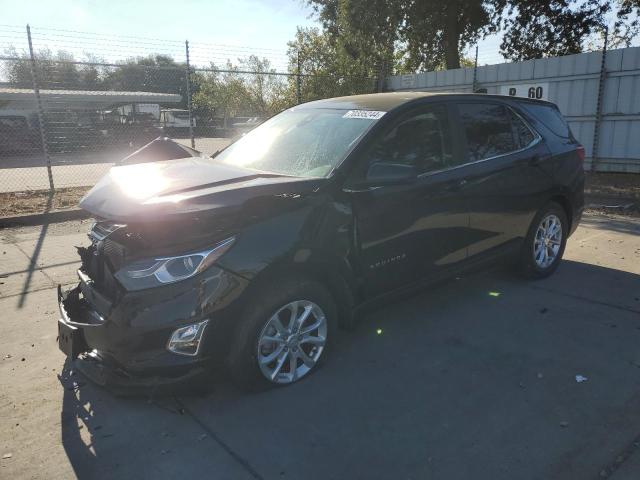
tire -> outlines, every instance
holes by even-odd
[[[522,275],[531,279],[541,279],[549,276],[557,269],[565,249],[569,228],[567,216],[562,206],[555,202],[549,202],[535,215],[523,244],[519,264],[519,269]],[[544,223],[548,220],[555,222],[560,222],[561,237],[558,242],[557,237],[547,235],[549,231],[544,228],[554,223]],[[556,252],[555,245],[558,247]]]
[[[241,323],[236,329],[228,357],[228,366],[234,383],[242,389],[249,391],[258,391],[277,386],[285,386],[294,383],[316,371],[325,360],[335,339],[337,328],[337,310],[331,295],[324,286],[314,280],[298,277],[290,277],[284,281],[274,282],[257,288],[241,315]],[[298,332],[280,332],[274,319],[276,315],[280,321],[280,327],[288,331],[291,313],[295,308],[300,318],[309,309],[307,316],[298,328]],[[317,324],[321,326],[306,335],[302,333]],[[282,367],[276,377],[267,378],[275,372],[279,363]],[[268,358],[278,354],[271,362],[265,363]],[[292,375],[292,362],[298,367]],[[318,338],[311,344],[309,338],[314,336]],[[265,340],[279,338],[278,342]],[[319,344],[321,338],[325,339],[323,345]],[[298,302],[297,306],[291,306],[292,302]],[[324,329],[320,318],[324,317]],[[285,356],[284,364],[279,361]],[[310,359],[315,361],[311,364]]]

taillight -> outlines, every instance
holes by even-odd
[[[576,151],[581,162],[584,162],[585,158],[585,150],[583,146],[581,145],[579,145],[576,149]]]

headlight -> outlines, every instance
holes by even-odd
[[[221,242],[211,249],[170,257],[163,257],[137,261],[126,266],[116,272],[115,276],[127,290],[138,290],[175,282],[189,278],[205,270],[224,254],[232,245],[236,238],[232,237]]]

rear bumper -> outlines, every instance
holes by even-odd
[[[116,301],[107,300],[93,286],[87,276],[79,271],[80,283],[66,292],[58,288],[59,322],[59,345],[77,369],[94,382],[118,393],[133,393],[139,390],[184,387],[204,377],[225,359],[226,352],[221,346],[229,343],[228,306],[244,287],[243,283],[234,275],[212,266],[210,276],[183,284],[126,293]],[[178,328],[201,321],[205,318],[209,320],[196,356],[180,355],[167,350],[167,343],[172,333]]]

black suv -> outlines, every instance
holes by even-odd
[[[157,161],[114,167],[79,204],[98,219],[90,232],[91,246],[78,249],[82,260],[77,288],[60,293],[59,345],[82,372],[101,384],[122,387],[182,383],[220,366],[246,387],[290,384],[310,374],[328,354],[339,325],[352,328],[358,310],[485,261],[510,256],[526,276],[539,279],[552,273],[560,262],[568,236],[577,228],[583,207],[583,151],[553,103],[504,96],[412,92],[364,95],[322,100],[297,106],[275,116],[211,158],[160,138],[146,148]]]

